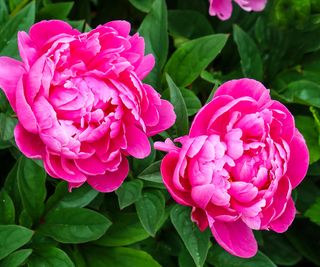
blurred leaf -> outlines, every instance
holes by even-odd
[[[34,250],[34,251],[28,260],[28,267],[58,267],[75,267],[75,266],[69,257],[65,252],[60,249],[53,247],[49,247],[47,248]]]
[[[212,249],[210,251],[208,255],[207,261],[216,267],[271,267],[276,267],[276,265],[265,255],[262,252],[258,251],[258,252],[254,257],[246,259],[244,258],[240,258],[232,255],[227,252],[219,246],[218,245],[214,245]]]
[[[88,209],[82,208],[61,208],[59,209],[53,210],[48,213],[44,220],[44,223],[40,226],[39,231],[43,234],[49,236],[62,243],[83,243],[91,241],[96,240],[102,236],[106,231],[110,227],[111,223],[106,217],[97,212]]]
[[[220,53],[226,42],[228,36],[225,34],[215,34],[206,36],[189,41],[181,45],[172,55],[169,59],[166,65],[165,70],[174,80],[177,86],[181,87],[185,87],[192,83],[200,74],[216,57]]]
[[[4,258],[17,249],[29,242],[34,232],[30,230],[21,226],[13,225],[0,225],[0,260]]]
[[[305,216],[307,217],[313,222],[319,225],[320,225],[320,198],[318,198],[316,202],[306,211]]]
[[[8,18],[8,16],[9,16],[7,7],[6,2],[5,0],[0,0],[0,30],[2,26],[5,23]]]
[[[257,46],[252,38],[244,31],[237,25],[234,25],[233,28],[234,35],[234,40],[237,46],[241,60],[241,65],[244,76],[255,79],[261,81],[263,80],[263,65],[260,52]]]
[[[15,210],[14,205],[12,200],[3,187],[0,191],[0,225],[10,224],[14,224],[15,220]]]
[[[17,123],[17,119],[14,118],[9,115],[2,113],[0,113],[0,138],[4,141],[12,140],[13,136],[14,129]]]
[[[204,15],[199,12],[191,10],[169,10],[168,15],[168,26],[170,34],[176,37],[182,36],[188,39],[192,39],[201,37],[205,35],[209,35],[214,33],[212,27],[207,19]]]
[[[317,185],[317,184],[312,181],[312,179],[306,179],[297,187],[298,195],[296,203],[296,206],[299,212],[303,212],[303,213],[312,205],[313,205],[320,194],[320,189]]]
[[[296,220],[286,233],[286,235],[295,248],[305,257],[312,262],[318,266],[320,265],[320,256],[319,252],[320,242],[320,235],[319,226],[305,220],[299,219],[301,220]]]
[[[8,256],[2,261],[0,263],[0,267],[18,267],[22,265],[30,255],[32,253],[32,249],[22,249],[14,252]]]
[[[44,209],[44,201],[46,197],[46,188],[45,184],[46,180],[46,172],[33,161],[24,157],[21,157],[18,164],[17,176],[18,186],[23,206],[28,214],[34,219],[34,223],[38,221]]]
[[[210,235],[209,231],[200,232],[198,228],[191,220],[191,211],[189,208],[179,205],[175,205],[170,214],[171,220],[175,228],[179,234],[184,243],[186,247],[193,259],[197,267],[199,266],[203,266],[207,256],[210,246]]]
[[[182,88],[180,88],[181,93],[184,99],[184,101],[186,105],[188,116],[191,116],[197,113],[202,106],[200,101],[198,97],[196,96],[194,92],[188,89]]]
[[[300,81],[295,81],[288,84],[287,90],[283,93],[287,100],[294,103],[297,103],[305,105],[309,105],[314,106],[319,108],[320,106],[320,85],[316,84],[316,83],[305,80],[298,80]]]
[[[145,239],[149,237],[149,234],[145,230],[141,224],[139,219],[136,213],[120,213],[114,218],[114,222],[105,234],[98,240],[93,243],[102,246],[127,246],[133,244],[137,242]]]
[[[167,56],[168,52],[168,47],[169,43],[167,29],[167,9],[166,5],[165,0],[155,0],[150,11],[146,16],[138,30],[139,33],[144,37],[146,45],[146,54],[152,54],[155,58],[156,65],[153,69],[143,81],[151,85],[156,88],[160,88],[160,77],[161,71],[166,61]]]
[[[143,251],[130,248],[119,247],[117,248],[109,248],[95,247],[93,246],[83,251],[85,256],[88,267],[106,267],[104,266],[113,267],[157,267],[161,267],[161,265],[154,260],[150,255]]]
[[[55,189],[55,193],[51,195],[46,204],[46,209],[47,211],[53,208],[81,208],[86,206],[95,199],[99,192],[93,189],[87,184],[80,186],[82,187],[72,189],[71,193],[68,190],[68,184],[65,182],[60,182]]]
[[[150,11],[155,0],[129,0],[130,2],[133,6],[141,11],[146,12],[146,13]]]
[[[160,167],[161,161],[157,161],[153,163],[141,172],[138,176],[138,178],[144,180],[153,182],[162,184],[162,177],[160,171]]]
[[[37,12],[37,18],[38,20],[49,19],[58,19],[62,20],[66,19],[72,8],[74,4],[73,2],[62,2],[58,3],[53,3],[47,4],[41,9]]]
[[[319,139],[318,135],[319,135],[313,118],[306,116],[305,116],[300,115],[295,117],[295,120],[296,126],[304,137],[306,141],[309,151],[310,160],[310,164],[314,163],[320,159],[320,147],[318,139]]]
[[[154,236],[161,225],[161,220],[165,214],[165,199],[162,193],[158,190],[149,191],[143,192],[141,198],[137,201],[135,203],[136,208],[138,216],[142,225],[147,232],[152,236]]]
[[[139,180],[134,180],[132,181],[124,182],[121,186],[121,187],[117,189],[115,193],[118,197],[118,201],[119,203],[120,209],[123,209],[128,206],[132,204],[140,198],[143,186],[143,182]]]
[[[187,109],[184,99],[180,90],[168,74],[166,74],[166,78],[168,85],[170,93],[170,99],[172,104],[173,104],[176,115],[177,116],[175,126],[176,124],[177,130],[177,135],[180,136],[187,134],[189,129],[189,125]]]
[[[290,243],[286,238],[284,235],[277,234],[270,231],[265,233],[264,238],[265,241],[263,247],[263,252],[276,264],[284,266],[293,266],[297,264],[298,262],[302,260],[302,256]]]
[[[31,26],[34,22],[35,18],[35,2],[31,2],[14,16],[9,19],[5,25],[1,28],[0,33],[1,38],[0,39],[0,55],[4,55],[13,57],[18,58],[17,34],[18,31],[28,31]]]

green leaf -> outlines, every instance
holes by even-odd
[[[169,75],[170,74],[166,74],[166,78],[168,85],[170,93],[170,98],[172,105],[173,103],[175,114],[176,112],[176,122],[175,124],[177,128],[177,135],[180,136],[187,134],[189,129],[189,125],[187,109],[184,99],[180,90],[176,85]]]
[[[182,36],[188,39],[192,39],[204,36],[205,35],[209,35],[214,33],[211,25],[205,16],[199,12],[192,10],[169,10],[168,15],[168,26],[170,34],[176,37]]]
[[[61,20],[66,19],[72,8],[74,4],[73,2],[62,2],[60,3],[54,3],[46,4],[42,9],[41,8],[37,14],[37,18],[40,20],[45,19],[59,19]]]
[[[307,220],[301,219],[300,220],[296,220],[286,233],[286,235],[294,247],[305,257],[316,265],[320,267],[320,260],[319,249],[318,251],[320,237],[319,226],[312,223]]]
[[[148,13],[150,11],[155,0],[129,0],[132,5],[136,8],[143,12]]]
[[[8,19],[8,15],[9,16],[7,7],[6,5],[6,1],[4,0],[0,0],[0,30],[2,26]]]
[[[184,101],[186,105],[188,116],[191,116],[197,113],[201,107],[202,106],[200,101],[198,97],[196,96],[194,92],[188,89],[182,88],[180,88],[181,93],[184,99]]]
[[[258,251],[258,252],[254,257],[246,259],[237,257],[230,254],[224,250],[224,249],[217,245],[214,245],[212,249],[210,251],[208,255],[207,262],[217,267],[253,267],[251,266],[258,267],[276,267],[276,265],[265,255],[262,252]]]
[[[0,225],[0,260],[4,258],[17,249],[29,242],[34,232],[30,230],[21,226],[13,225]]]
[[[9,19],[5,25],[1,28],[0,33],[1,38],[0,39],[0,55],[4,55],[13,57],[18,58],[17,35],[17,31],[28,31],[34,22],[35,18],[35,2],[32,2],[21,10],[14,16]]]
[[[172,223],[183,241],[186,247],[193,259],[197,267],[199,266],[203,266],[207,256],[210,245],[210,234],[208,230],[204,232],[200,232],[197,226],[191,221],[190,214],[191,212],[189,208],[179,205],[175,205],[171,211],[170,215]]]
[[[47,248],[39,249],[35,250],[28,260],[28,267],[75,267],[75,266],[69,257],[65,252],[60,249],[53,247],[49,247]]]
[[[318,132],[313,118],[306,116],[300,115],[295,117],[295,120],[296,126],[304,137],[306,141],[309,151],[310,160],[310,164],[314,163],[320,159],[320,147],[318,139]]]
[[[319,225],[320,225],[320,198],[318,198],[316,202],[306,211],[305,216],[307,217],[313,222]]]
[[[236,43],[240,55],[243,74],[247,77],[255,79],[262,81],[263,79],[263,65],[260,51],[252,38],[244,31],[237,25],[234,25],[233,28],[234,35],[233,36]]]
[[[61,208],[50,211],[44,219],[44,223],[40,226],[39,231],[43,234],[49,236],[58,241],[62,243],[83,243],[91,241],[96,240],[102,236],[106,231],[110,227],[111,223],[106,217],[94,211],[88,209],[82,208]]]
[[[12,200],[3,187],[0,192],[0,224],[14,224],[15,220],[15,211],[14,204]]]
[[[27,212],[34,220],[34,223],[38,221],[44,209],[44,201],[46,197],[46,188],[45,184],[46,180],[46,172],[33,161],[24,157],[21,157],[18,164],[17,179],[18,183],[18,187],[20,194],[22,202],[24,208]]]
[[[124,182],[119,189],[115,192],[118,197],[118,201],[119,203],[120,209],[123,209],[128,206],[132,204],[140,198],[143,186],[143,182],[139,180],[132,180],[134,181]]]
[[[179,267],[196,267],[195,263],[194,263],[193,259],[190,254],[185,248],[179,255],[178,258]]]
[[[15,206],[16,214],[17,215],[18,215],[21,209],[21,204],[22,206],[19,190],[17,190],[17,186],[18,180],[17,178],[18,162],[16,162],[12,169],[10,171],[7,177],[6,178],[4,185],[4,187],[6,191],[10,196]]]
[[[169,43],[167,29],[167,9],[166,5],[165,0],[155,0],[150,11],[145,18],[137,31],[144,37],[146,45],[146,54],[150,54],[154,55],[156,64],[152,71],[148,75],[144,80],[147,83],[152,85],[153,87],[158,88],[160,87],[160,77],[161,71],[166,61],[167,56],[168,52],[168,47]]]
[[[77,208],[75,207],[81,208],[86,206],[95,199],[99,192],[93,189],[87,184],[83,185],[78,188],[74,188],[71,193],[68,190],[68,184],[65,182],[60,182],[57,186],[54,193],[48,200],[46,204],[46,211],[47,211],[53,208]]]
[[[320,86],[316,83],[305,80],[301,80],[299,81],[295,81],[289,84],[287,89],[284,93],[284,95],[287,99],[288,101],[305,105],[309,105],[314,106],[320,108]]]
[[[120,213],[114,218],[114,222],[105,234],[98,240],[93,243],[103,246],[125,246],[130,245],[143,240],[149,237],[149,235],[144,229],[139,220],[136,213]]]
[[[206,36],[189,41],[181,45],[173,54],[168,61],[166,65],[165,70],[174,80],[177,86],[181,87],[185,87],[192,83],[200,74],[216,57],[220,53],[226,42],[228,36],[225,34],[215,34]]]
[[[5,258],[1,263],[0,261],[0,267],[17,267],[22,265],[30,255],[32,253],[32,249],[23,249],[16,251],[11,254]]]
[[[17,119],[14,118],[9,115],[2,113],[0,113],[0,138],[4,141],[8,141],[12,139],[13,137],[13,132],[15,127],[17,123]]]
[[[144,180],[162,184],[162,177],[160,171],[160,169],[161,161],[157,161],[153,163],[148,167],[141,172],[138,176],[138,178]]]
[[[135,203],[136,208],[138,216],[144,228],[151,236],[155,236],[156,233],[160,226],[161,220],[165,215],[165,199],[163,194],[158,190],[149,191],[143,192],[141,198],[137,201]]]
[[[149,156],[143,159],[139,159],[135,158],[131,159],[133,160],[132,168],[134,173],[139,173],[153,163],[156,157],[156,151],[154,148],[154,144],[151,138],[149,138],[151,148],[151,152]]]
[[[270,232],[265,232],[264,239],[265,241],[263,246],[262,249],[265,254],[268,255],[271,260],[276,264],[283,266],[292,266],[297,264],[302,258],[301,254],[294,248],[286,238],[284,235],[280,235],[275,233]]]
[[[136,250],[136,249],[120,247],[116,248],[111,248],[93,247],[94,246],[84,250],[83,253],[85,254],[86,262],[88,263],[88,267],[106,267],[104,266],[113,267],[157,267],[161,267],[161,265],[154,260],[149,254],[141,250]]]

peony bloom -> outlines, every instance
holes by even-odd
[[[42,159],[46,170],[52,177],[60,178],[69,182],[70,189],[87,182],[98,191],[109,192],[118,188],[126,177],[129,170],[127,155],[138,158],[144,158],[151,152],[148,137],[167,129],[175,122],[175,116],[172,105],[161,98],[151,86],[140,82],[154,67],[154,59],[152,55],[144,56],[144,39],[137,34],[130,36],[130,24],[125,21],[113,21],[98,27],[87,33],[81,33],[63,21],[43,21],[34,25],[28,34],[24,32],[18,32],[18,44],[22,62],[6,57],[0,57],[0,86],[4,91],[19,120],[14,132],[15,139],[18,147],[29,158]]]
[[[232,0],[209,0],[210,5],[209,10],[209,14],[212,16],[217,16],[222,20],[227,20],[231,17],[232,11]],[[253,11],[262,11],[265,7],[267,0],[234,0],[242,9],[248,12]]]
[[[174,140],[181,143],[181,147],[176,147],[168,138],[165,143],[157,142],[155,145],[157,149],[169,152],[164,158],[161,165],[161,171],[164,183],[173,198],[180,204],[192,207],[191,219],[203,230],[210,226],[213,235],[218,243],[231,254],[242,257],[253,257],[257,251],[257,245],[252,230],[272,230],[279,233],[285,232],[294,219],[296,211],[291,195],[292,189],[296,187],[306,175],[309,158],[308,152],[304,139],[295,126],[293,117],[284,105],[276,101],[271,100],[268,90],[259,82],[249,79],[241,79],[227,82],[220,87],[215,94],[213,100],[201,109],[194,119],[188,136],[184,136]]]

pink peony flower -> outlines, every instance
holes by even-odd
[[[173,198],[180,204],[192,207],[192,220],[203,230],[210,226],[213,235],[218,243],[231,254],[242,257],[253,257],[257,251],[257,245],[252,230],[272,230],[279,233],[285,232],[294,219],[296,211],[291,195],[292,189],[296,187],[306,175],[309,159],[308,151],[304,139],[295,126],[293,117],[284,105],[276,101],[271,100],[268,90],[259,82],[249,79],[231,80],[223,85],[216,92],[212,101],[201,109],[194,119],[189,135],[174,140],[181,143],[181,147],[177,147],[168,138],[165,143],[157,142],[155,145],[157,149],[169,152],[164,158],[161,165],[161,171],[164,183]]]
[[[217,16],[222,20],[227,20],[231,17],[232,11],[232,0],[209,0],[210,5],[209,10],[209,14],[212,16]],[[253,11],[262,11],[265,7],[267,0],[234,0],[242,9],[248,12]]]
[[[19,120],[14,132],[16,142],[20,150],[28,157],[43,160],[46,171],[53,177],[60,178],[69,182],[70,189],[87,182],[98,191],[107,192],[113,191],[119,187],[128,174],[129,168],[126,156],[130,155],[137,158],[143,158],[149,155],[150,149],[148,137],[167,129],[175,122],[175,116],[172,105],[168,102],[160,99],[160,95],[150,86],[141,82],[154,66],[154,59],[152,55],[144,56],[144,39],[137,34],[130,36],[130,24],[125,21],[113,21],[98,27],[87,33],[81,33],[63,21],[43,21],[34,25],[28,34],[24,32],[18,32],[18,43],[22,62],[6,57],[0,57],[0,84]]]

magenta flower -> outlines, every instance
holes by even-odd
[[[217,16],[222,20],[227,20],[231,17],[232,11],[232,0],[209,0],[210,5],[209,10],[209,14],[212,16]],[[252,11],[262,11],[265,7],[267,0],[234,0],[242,9],[249,12]]]
[[[28,33],[19,31],[18,42],[22,62],[6,57],[0,57],[0,84],[18,118],[18,123],[14,132],[16,142],[20,150],[28,157],[43,160],[46,171],[53,177],[68,181],[70,188],[79,186],[87,182],[95,189],[104,192],[113,191],[119,187],[128,174],[129,169],[127,155],[142,159],[150,154],[150,147],[148,137],[167,129],[175,122],[175,116],[172,105],[168,101],[160,100],[160,96],[151,86],[140,82],[154,67],[154,59],[152,55],[144,56],[144,39],[137,34],[130,36],[130,24],[125,21],[113,21],[98,27],[87,33],[81,33],[63,21],[42,21],[33,26]]]
[[[213,235],[218,243],[231,254],[242,257],[253,257],[257,251],[257,245],[252,230],[272,230],[279,233],[285,232],[294,219],[296,211],[291,195],[292,189],[296,187],[306,175],[309,159],[308,151],[304,139],[295,126],[293,117],[284,105],[276,101],[271,100],[268,90],[259,82],[249,79],[231,80],[223,85],[216,92],[212,101],[201,109],[194,119],[188,136],[184,136],[174,140],[181,143],[181,147],[176,147],[168,138],[165,143],[157,142],[155,145],[157,149],[169,152],[164,158],[161,165],[161,171],[164,183],[173,198],[180,204],[192,207],[192,220],[203,230],[210,226]]]

